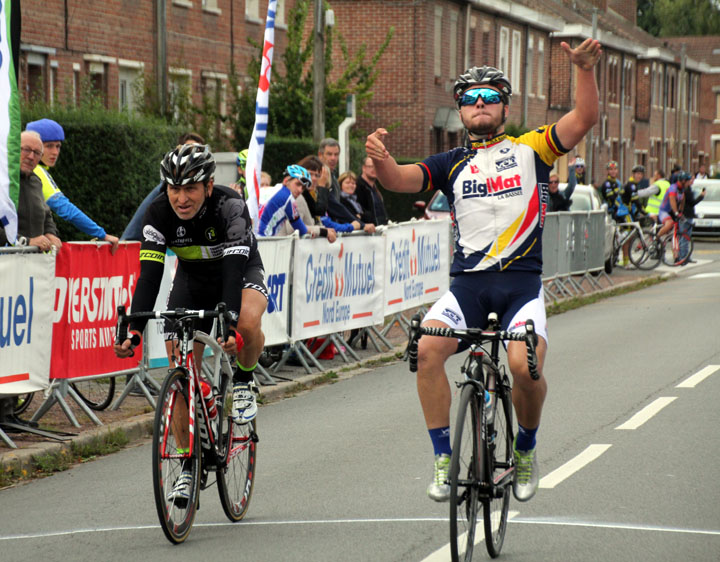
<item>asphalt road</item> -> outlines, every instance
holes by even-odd
[[[543,479],[537,497],[527,504],[511,501],[512,518],[502,556],[504,560],[638,561],[718,560],[720,556],[720,469],[717,432],[720,421],[720,245],[701,242],[695,254],[702,264],[684,269],[678,278],[637,292],[614,297],[550,319],[550,350],[546,366],[550,388],[539,436],[539,457]],[[237,559],[259,561],[447,561],[448,506],[427,500],[424,492],[431,474],[432,452],[415,393],[414,380],[403,362],[379,368],[262,408],[259,417],[259,445],[256,486],[247,519],[233,526],[224,517],[214,487],[203,492],[195,527],[185,545],[172,547],[157,524],[151,483],[150,450],[147,444],[78,466],[69,471],[0,492],[0,560],[116,560]],[[484,544],[478,544],[475,559],[485,560]],[[449,364],[457,373],[458,358]]]

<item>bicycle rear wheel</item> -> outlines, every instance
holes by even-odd
[[[101,411],[107,408],[111,403],[114,397],[116,381],[114,377],[103,377],[73,382],[71,385],[85,403],[92,409],[97,411]]]
[[[462,388],[458,409],[450,467],[450,541],[452,561],[470,561],[472,558],[479,507],[479,484],[481,468],[479,455],[480,445],[478,437],[481,421],[480,403],[473,384],[467,384]]]
[[[499,556],[503,544],[506,528],[514,469],[513,464],[513,453],[512,408],[509,379],[504,375],[502,382],[502,388],[497,390],[494,408],[493,423],[489,427],[482,445],[485,453],[484,473],[483,482],[493,484],[490,495],[484,502],[484,526],[487,551],[492,558]]]
[[[232,383],[227,383],[220,410],[220,418],[218,423],[221,447],[220,452],[221,459],[227,457],[227,463],[221,464],[217,471],[217,480],[219,496],[224,511],[229,520],[238,523],[246,514],[252,494],[254,482],[257,444],[256,421],[242,425],[234,424],[231,418],[232,398]]]
[[[187,413],[188,387],[187,375],[181,369],[176,369],[166,377],[159,395],[155,417],[152,447],[153,481],[155,502],[159,519],[164,533],[171,543],[182,543],[189,535],[197,509],[200,489],[200,440],[198,436],[194,439],[194,449],[190,458],[182,458],[173,427],[181,427],[188,423]],[[174,499],[169,497],[184,468],[189,470],[192,478],[189,498],[185,500]],[[172,419],[177,415],[180,419]]]
[[[629,246],[629,258],[632,264],[639,269],[645,270],[649,270],[653,269],[659,265],[661,256],[657,247],[657,243],[653,240],[652,235],[645,235],[641,238],[636,231],[630,238],[628,242]]]

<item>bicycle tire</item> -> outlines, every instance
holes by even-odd
[[[672,235],[669,235],[666,240],[664,250],[662,254],[662,262],[670,267],[683,265],[689,258],[693,249],[693,242],[690,236],[685,233],[681,233],[677,235],[677,252],[674,246]]]
[[[175,369],[166,377],[159,395],[154,421],[152,447],[153,483],[155,501],[157,512],[163,532],[170,542],[177,544],[184,542],[191,530],[198,506],[200,483],[200,440],[197,436],[194,440],[194,450],[188,462],[193,479],[189,498],[186,503],[167,498],[182,470],[184,459],[178,458],[163,458],[164,454],[176,454],[177,448],[172,429],[172,417],[175,411],[174,406],[176,400],[187,400],[188,386],[187,375],[183,370]]]
[[[645,237],[642,240],[636,231],[630,238],[628,242],[629,246],[629,258],[632,264],[637,268],[643,270],[650,270],[655,268],[659,265],[661,258],[661,253],[657,247],[657,243],[653,241],[651,235]]]
[[[220,439],[220,457],[224,459],[227,454],[227,463],[219,467],[216,473],[217,477],[218,491],[223,510],[230,521],[237,522],[243,519],[248,509],[253,490],[256,465],[257,439],[256,428],[256,420],[244,425],[235,424],[232,420],[230,411],[232,407],[232,385],[229,381],[223,394],[222,402],[218,404],[220,418],[218,424]]]
[[[114,397],[116,382],[114,377],[106,377],[104,378],[97,378],[84,380],[71,383],[72,387],[89,408],[93,410],[100,411],[104,410],[111,404]]]
[[[476,390],[472,384],[466,384],[462,390],[459,403],[451,458],[449,478],[450,482],[450,535],[451,557],[453,562],[472,560],[478,514],[480,506],[479,489],[481,470],[479,457],[480,447],[478,436],[481,419],[480,404]]]
[[[483,508],[484,518],[485,544],[489,555],[493,558],[498,557],[502,548],[507,527],[507,521],[512,482],[514,471],[512,417],[512,403],[510,397],[510,385],[508,377],[504,376],[501,382],[502,389],[496,391],[492,418],[493,422],[485,433],[483,441],[484,461],[483,483],[494,483],[493,487],[500,495],[496,497],[491,493],[489,498],[485,499]]]
[[[16,396],[16,400],[13,409],[13,413],[16,417],[21,414],[27,410],[34,397],[34,393],[27,393]]]

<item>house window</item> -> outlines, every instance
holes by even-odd
[[[99,96],[102,101],[104,106],[107,107],[108,95],[107,63],[101,62],[89,62],[87,65],[87,70],[90,86],[95,95]]]
[[[260,20],[259,13],[259,0],[246,0],[245,7],[245,11],[246,19],[255,20]]]
[[[499,52],[498,63],[498,68],[507,74],[508,73],[509,59],[509,32],[508,28],[501,27],[500,34]]]
[[[120,60],[118,63],[119,67],[118,82],[118,102],[120,110],[132,112],[137,109],[142,102],[142,73],[144,65],[142,62]]]
[[[223,116],[227,115],[226,92],[226,85],[227,75],[210,71],[203,71],[202,76],[202,88],[204,100],[216,111]]]
[[[192,102],[192,71],[187,69],[177,68],[170,68],[168,75],[168,106],[172,111],[174,120],[178,121],[181,115],[186,115]]]
[[[521,65],[522,58],[521,45],[521,32],[513,29],[512,36],[512,61],[510,70],[511,72],[511,83],[516,93],[520,91],[522,63]]]
[[[455,10],[450,13],[450,30],[449,41],[450,45],[449,62],[449,73],[450,77],[455,77],[458,75],[457,64],[457,47],[458,25],[458,14]]]
[[[26,58],[27,68],[27,81],[25,88],[27,99],[37,101],[46,101],[46,56],[38,53],[28,53]]]
[[[544,97],[544,38],[538,38],[537,59],[537,92],[540,97]]]
[[[277,0],[276,7],[276,13],[275,22],[276,26],[282,27],[286,27],[285,12],[285,0]]]
[[[632,100],[633,74],[633,66],[631,61],[627,61],[625,64],[624,73],[625,84],[624,95],[624,99],[623,101],[626,107],[631,105]]]
[[[49,101],[51,108],[57,100],[58,73],[58,61],[51,61],[50,65],[49,96]]]
[[[217,12],[219,12],[217,0],[202,0],[201,4],[203,9],[210,11]]]
[[[73,63],[72,86],[72,102],[73,106],[77,106],[79,100],[80,94],[80,75],[81,67],[79,63]]]
[[[442,45],[443,41],[442,28],[442,18],[443,10],[441,6],[435,6],[434,29],[434,75],[439,78],[442,74],[442,70],[441,66],[442,60]]]

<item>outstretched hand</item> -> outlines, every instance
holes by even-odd
[[[389,157],[389,153],[386,148],[383,142],[388,133],[386,129],[382,128],[378,128],[367,137],[365,145],[367,156],[371,158],[375,161],[381,161]]]
[[[567,42],[561,42],[561,47],[566,53],[573,64],[584,70],[592,70],[599,60],[602,53],[602,49],[599,40],[588,38],[577,47],[573,49]]]

